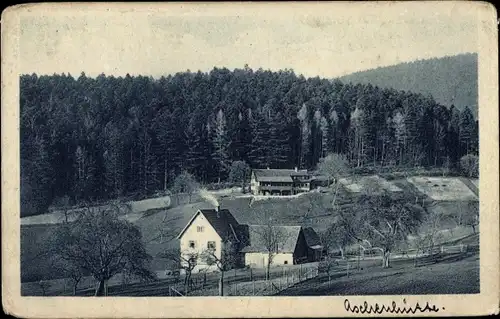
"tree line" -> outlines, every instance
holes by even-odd
[[[462,110],[437,103],[429,96],[359,84],[348,84],[335,80],[305,77],[287,69],[276,72],[250,69],[246,66],[240,69],[215,68],[207,73],[187,71],[155,79],[144,76],[113,77],[102,74],[93,79],[83,73],[77,78],[65,74],[48,76],[24,75],[20,77],[21,203],[23,215],[45,211],[50,204],[63,198],[94,201],[133,195],[145,196],[171,188],[174,178],[183,172],[189,172],[201,183],[227,181],[232,161],[242,161],[254,168],[313,168],[328,153],[344,154],[353,167],[380,166],[458,166],[461,156],[478,153],[478,123],[468,106]]]

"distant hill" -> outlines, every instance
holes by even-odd
[[[431,94],[437,102],[446,106],[454,105],[460,109],[469,106],[475,115],[477,114],[478,98],[478,58],[476,53],[470,53],[453,56],[449,56],[398,64],[393,66],[384,67],[358,72],[337,78],[344,83],[357,83],[370,84],[384,88],[393,88],[397,90],[411,91],[416,93]]]

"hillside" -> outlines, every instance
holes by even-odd
[[[46,76],[24,75],[20,78],[20,168],[21,217],[46,213],[50,206],[67,202],[70,206],[78,201],[104,201],[119,197],[134,199],[151,198],[155,193],[172,188],[175,180],[182,171],[190,172],[199,183],[209,184],[228,181],[232,163],[241,159],[253,168],[301,168],[314,169],[325,154],[344,154],[352,165],[362,169],[369,166],[438,167],[445,165],[458,166],[462,155],[478,153],[478,126],[471,111],[448,110],[449,103],[441,105],[424,95],[412,92],[378,88],[371,85],[352,85],[317,77],[307,79],[290,71],[234,70],[216,69],[209,72],[185,72],[156,80],[142,76],[118,78],[102,75],[96,78],[61,75]],[[441,82],[452,83],[463,80],[457,92],[461,94],[469,81],[470,68],[462,67],[460,75],[449,73]],[[356,142],[359,125],[370,134],[363,134],[361,142]],[[408,137],[400,150],[399,135],[404,133]],[[424,82],[430,86],[443,86],[434,80]],[[406,123],[423,123],[414,127]]]
[[[318,231],[324,231],[332,222],[334,215],[330,208],[333,197],[333,193],[329,191],[325,193],[313,192],[291,198],[262,198],[234,193],[219,197],[219,201],[222,208],[229,209],[240,223],[258,223],[257,217],[263,212],[273,213],[275,219],[282,225],[296,225],[311,226]],[[132,221],[141,229],[148,253],[155,257],[152,266],[153,270],[163,270],[167,268],[167,261],[156,257],[158,253],[172,247],[176,247],[179,243],[176,239],[163,243],[156,239],[159,229],[171,229],[171,233],[176,234],[185,226],[197,209],[213,207],[207,202],[197,198],[191,203],[186,203],[166,209],[154,209],[143,212],[141,217],[135,215]],[[459,212],[466,212],[471,209],[470,202],[477,203],[472,191],[464,188],[457,192],[458,188],[449,188],[449,192],[455,196],[448,195],[447,201],[435,201],[428,196],[432,194],[429,187],[425,188],[418,184],[423,192],[412,183],[405,179],[390,180],[392,185],[404,191],[399,191],[408,201],[417,199],[427,205],[430,211],[443,211],[446,216],[441,226],[451,229],[455,227],[455,215]],[[22,282],[34,281],[54,275],[50,268],[50,263],[44,256],[40,256],[41,244],[46,242],[55,225],[45,224],[21,226],[21,266]],[[350,206],[357,195],[357,191],[348,191],[359,189],[363,179],[351,182],[350,187],[341,188],[337,202],[341,210]],[[460,229],[456,229],[455,233],[443,234],[454,238],[465,233]],[[439,185],[441,189],[448,179],[443,179]],[[464,202],[463,198],[470,198]]]
[[[345,83],[355,83],[370,84],[384,88],[393,88],[397,90],[409,91],[426,95],[431,94],[438,103],[448,106],[453,104],[461,110],[466,106],[470,107],[474,114],[477,114],[478,98],[478,59],[477,54],[463,54],[459,55],[443,57],[398,64],[393,66],[384,67],[358,72],[340,77],[339,80]]]

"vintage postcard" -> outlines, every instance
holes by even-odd
[[[90,3],[31,4],[8,7],[2,14],[2,302],[5,312],[23,318],[229,318],[489,315],[499,312],[498,27],[495,7],[485,2],[442,2]]]

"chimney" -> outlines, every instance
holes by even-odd
[[[216,206],[217,218],[220,218],[220,205],[218,205]]]

